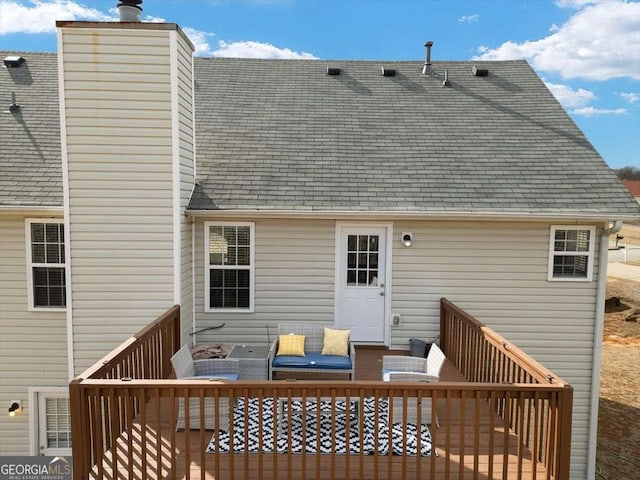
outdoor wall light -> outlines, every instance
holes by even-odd
[[[411,247],[412,245],[412,233],[410,232],[403,232],[402,235],[402,240],[404,247]]]
[[[21,413],[22,409],[21,401],[19,400],[12,400],[10,403],[10,408],[9,406],[8,413],[10,417],[12,417],[16,415],[16,413]]]

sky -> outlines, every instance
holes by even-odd
[[[640,166],[640,1],[622,0],[341,0],[144,0],[142,20],[176,22],[183,28],[196,47],[196,55],[264,58],[359,59],[424,61],[426,40],[433,40],[432,60],[495,60],[526,59],[598,151],[610,167]],[[0,0],[0,49],[7,50],[56,52],[55,20],[117,21],[116,0]]]

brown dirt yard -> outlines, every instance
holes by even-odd
[[[600,393],[596,478],[608,480],[640,480],[640,315],[633,321],[626,320],[633,311],[640,311],[640,282],[608,277],[606,298],[618,297],[624,305],[613,310],[621,310],[605,314]],[[631,307],[622,310],[626,306]]]

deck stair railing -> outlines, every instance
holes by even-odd
[[[230,382],[171,379],[170,356],[180,348],[180,308],[172,308],[70,383],[73,445],[74,479],[230,478],[290,479],[294,478],[451,479],[475,478],[568,480],[568,446],[570,442],[571,388],[496,334],[444,299],[442,306],[441,344],[444,351],[469,382],[412,383],[372,381],[234,381]],[[270,430],[259,420],[252,439],[245,435],[226,453],[217,443],[208,454],[206,450],[214,432],[228,427],[230,438],[249,421],[269,416],[285,426],[300,421],[302,440],[286,427],[280,434],[280,446],[274,443],[275,422]],[[350,442],[365,446],[364,424],[376,432],[369,439],[369,451],[359,447],[349,454],[337,453],[338,429],[357,432]],[[414,454],[388,454],[383,447],[384,429],[397,424],[400,431],[400,452],[407,452],[412,438]],[[176,431],[177,400],[185,401],[185,431]],[[326,403],[327,414],[295,407],[313,401]],[[411,401],[419,419],[416,432],[409,431],[408,406]],[[415,455],[425,448],[426,423],[430,423],[431,456]],[[315,444],[315,451],[329,451],[323,454],[307,453],[306,449],[293,453],[298,442]],[[194,404],[201,419],[213,418],[214,430],[192,417]],[[330,435],[309,440],[313,430],[329,429]],[[221,425],[221,410],[226,408],[226,416],[237,417],[227,426]],[[432,401],[431,419],[423,417],[423,402]],[[394,411],[394,403],[391,398],[401,398],[402,411]],[[250,402],[258,399],[257,410],[250,410]],[[250,441],[261,446],[252,453]],[[437,414],[441,427],[434,427]],[[344,413],[337,412],[339,403]]]
[[[518,437],[523,447],[531,450],[535,459],[543,464],[551,478],[569,478],[571,425],[573,394],[572,387],[494,331],[443,297],[441,303],[441,347],[447,357],[470,382],[478,383],[512,385],[518,387],[518,392],[510,393],[502,398],[489,397],[490,406]],[[524,388],[531,385],[537,386],[534,391],[529,392]]]

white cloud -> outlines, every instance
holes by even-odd
[[[195,29],[190,27],[186,27],[182,29],[187,35],[193,44],[195,48],[195,56],[213,56],[213,50],[209,42],[209,39],[216,35],[212,33],[206,32]]]
[[[621,97],[627,102],[631,104],[633,104],[639,101],[640,101],[640,95],[636,93],[628,92],[623,92],[619,93],[620,98]]]
[[[473,14],[475,15],[462,16],[458,18],[458,22],[465,23],[479,23],[479,14]]]
[[[102,21],[116,21],[118,16],[114,17],[100,11],[71,0],[64,0],[44,1],[32,0],[28,2],[20,2],[13,0],[2,0],[0,4],[0,35],[16,33],[55,33],[55,20],[79,20]]]
[[[568,108],[574,108],[583,107],[591,101],[595,100],[596,97],[592,91],[586,90],[579,87],[576,91],[567,85],[545,82],[546,85],[563,107]]]
[[[619,0],[605,2],[580,0],[563,0],[562,5],[581,8],[566,22],[549,35],[541,39],[519,43],[508,41],[495,49],[478,48],[479,55],[474,58],[484,60],[503,60],[524,58],[530,61],[537,70],[556,73],[565,79],[580,78],[595,80],[605,80],[621,77],[629,77],[640,81],[640,36],[637,29],[640,24],[640,3],[636,2],[630,3]]]
[[[291,59],[318,59],[309,52],[297,52],[287,48],[280,48],[267,43],[253,41],[227,42],[220,40],[218,43],[218,48],[212,52],[212,56],[221,57],[248,58]]]
[[[625,108],[611,109],[600,109],[593,107],[589,106],[589,107],[578,108],[571,111],[570,113],[575,115],[579,115],[588,117],[604,115],[624,115],[628,113]]]
[[[585,6],[594,4],[603,3],[611,0],[556,0],[555,3],[558,6],[562,8],[581,8]]]

